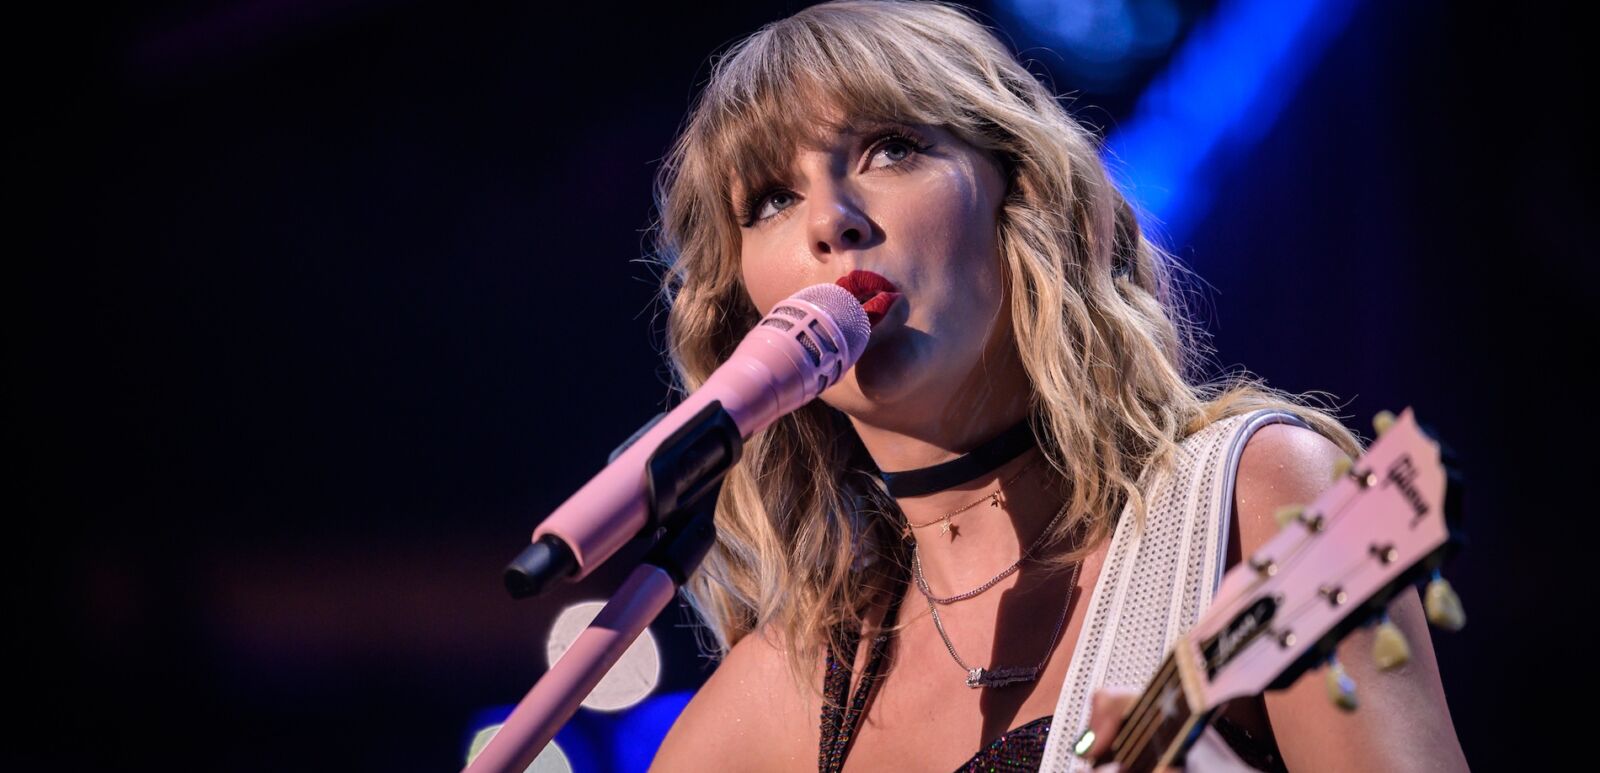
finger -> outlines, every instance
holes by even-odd
[[[1097,690],[1091,698],[1091,712],[1088,731],[1085,735],[1092,734],[1092,744],[1081,755],[1088,759],[1096,760],[1108,752],[1112,740],[1116,735],[1126,714],[1137,700],[1140,694],[1137,690],[1123,687],[1110,687]]]

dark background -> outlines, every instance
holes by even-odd
[[[11,58],[13,219],[23,237],[10,290],[7,391],[20,539],[13,544],[13,757],[85,768],[456,770],[477,711],[516,701],[544,669],[543,639],[554,609],[608,593],[622,575],[614,566],[544,602],[511,602],[498,575],[535,525],[668,397],[652,271],[643,264],[652,175],[718,48],[805,3],[532,6],[430,2],[228,0],[65,12],[18,22]],[[1472,619],[1465,632],[1434,636],[1457,730],[1474,768],[1553,762],[1568,736],[1550,701],[1588,669],[1582,623],[1592,602],[1581,567],[1590,515],[1577,497],[1576,431],[1591,424],[1576,385],[1587,353],[1596,269],[1589,243],[1593,157],[1579,25],[1565,19],[1440,1],[1360,4],[1256,146],[1216,176],[1209,214],[1174,248],[1208,283],[1203,311],[1223,367],[1244,365],[1281,388],[1331,393],[1350,426],[1366,433],[1374,411],[1411,405],[1468,461],[1471,545],[1448,569]],[[1110,87],[1077,88],[1063,58],[1035,48],[1029,55],[1088,122],[1111,130],[1127,116],[1158,57]],[[672,609],[655,626],[666,660],[661,691],[691,691],[708,670]],[[1020,46],[1041,45],[1000,8],[979,4]],[[1203,19],[1212,4],[1192,1],[1182,11]]]

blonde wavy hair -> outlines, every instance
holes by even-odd
[[[1169,462],[1180,440],[1215,420],[1265,407],[1290,410],[1354,457],[1361,444],[1337,419],[1307,398],[1278,392],[1243,371],[1204,385],[1194,380],[1209,353],[1181,298],[1176,260],[1144,235],[1134,209],[1107,177],[1095,135],[1081,126],[990,31],[959,7],[940,3],[843,0],[814,6],[762,28],[716,59],[709,79],[658,174],[655,245],[668,317],[666,346],[680,391],[691,393],[722,363],[761,316],[742,284],[734,178],[750,191],[781,175],[795,148],[824,128],[823,110],[835,105],[849,118],[939,125],[999,161],[1010,182],[996,225],[1016,347],[1032,385],[1031,411],[1044,454],[1060,475],[1071,510],[1057,526],[1056,545],[1082,527],[1077,549],[1049,557],[1052,569],[1072,564],[1108,537],[1125,505],[1143,519],[1142,475]],[[783,418],[748,441],[741,462],[728,473],[716,511],[718,541],[684,592],[704,621],[702,646],[718,656],[758,629],[785,651],[797,683],[815,685],[823,645],[842,646],[844,629],[862,630],[876,595],[908,560],[892,518],[899,511],[874,474],[877,470],[844,414],[818,400]]]

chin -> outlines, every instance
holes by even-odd
[[[976,365],[927,334],[906,325],[870,347],[835,386],[823,393],[820,399],[849,416],[879,427],[904,427],[908,424],[921,425],[938,420],[947,408],[947,403]]]
[[[918,405],[916,398],[927,393],[920,385],[919,380],[913,377],[911,369],[903,368],[893,370],[868,368],[864,371],[859,363],[836,385],[819,396],[822,401],[850,417],[879,426],[891,426],[897,423],[893,418],[911,415],[929,416],[928,410]]]

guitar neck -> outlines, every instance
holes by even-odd
[[[1183,637],[1164,661],[1157,673],[1130,709],[1118,733],[1103,753],[1097,756],[1096,764],[1116,760],[1124,771],[1153,771],[1164,766],[1181,765],[1185,753],[1213,718],[1215,712],[1203,709],[1198,699],[1198,690],[1185,688],[1185,680],[1193,681],[1197,676],[1196,665],[1190,651],[1187,637]]]

